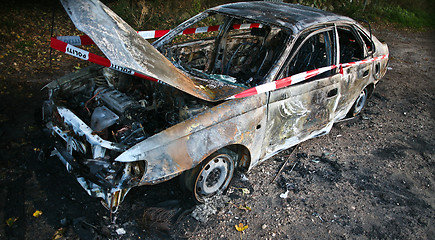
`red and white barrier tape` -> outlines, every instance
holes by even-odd
[[[104,66],[112,69],[118,71],[145,79],[156,82],[160,82],[160,81],[152,77],[147,76],[137,72],[129,68],[113,64],[109,59],[102,57],[84,50],[71,45],[67,43],[55,38],[51,38],[51,47],[62,52],[78,58],[92,62],[102,66]]]
[[[74,46],[87,45],[91,45],[95,43],[86,35],[81,36],[60,36],[56,37],[57,39],[67,43]],[[219,30],[220,25],[203,27],[191,28],[185,29],[182,33],[178,34],[180,35],[211,32]],[[159,38],[163,36],[171,30],[149,30],[147,31],[138,31],[137,33],[145,39]],[[258,28],[262,28],[262,24],[258,23],[254,23],[250,24],[234,24],[233,29],[242,29]]]
[[[80,36],[59,36],[55,38],[57,39],[68,44],[75,46],[86,45],[90,45],[94,44],[93,40],[88,36],[87,35],[84,35]]]
[[[351,66],[356,65],[367,63],[386,58],[388,58],[389,54],[382,56],[356,62],[353,62],[330,66],[312,70],[296,74],[292,76],[288,77],[272,82],[260,85],[246,90],[240,93],[227,98],[228,99],[242,98],[268,92],[271,91],[289,86],[295,84],[313,77],[336,68],[340,68],[340,69]],[[342,70],[339,72],[342,73]]]
[[[351,66],[367,63],[386,58],[388,58],[388,54],[382,56],[360,61],[329,66],[304,72],[272,82],[264,84],[251,88],[232,96],[226,99],[231,99],[247,97],[271,91],[289,86],[295,84],[313,77],[336,68],[340,68],[340,69]],[[51,47],[55,49],[75,57],[95,63],[99,65],[111,68],[111,69],[152,81],[161,83],[160,81],[152,77],[147,76],[137,72],[132,69],[114,64],[108,59],[94,54],[79,48],[55,38],[51,38]],[[340,73],[342,73],[341,69]]]

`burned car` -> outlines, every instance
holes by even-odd
[[[98,0],[86,1],[62,0],[62,4],[77,28],[86,34],[86,41],[95,43],[107,58],[102,58],[74,46],[84,43],[83,38],[52,38],[52,48],[97,64],[57,79],[46,86],[50,95],[42,109],[47,127],[56,139],[53,152],[77,178],[82,187],[92,196],[101,198],[109,209],[116,208],[130,189],[136,186],[157,184],[179,176],[181,185],[190,192],[196,201],[201,202],[227,188],[236,170],[248,170],[279,152],[308,139],[328,134],[335,122],[360,113],[366,101],[385,72],[388,60],[388,48],[363,27],[352,19],[305,6],[271,2],[243,2],[214,7],[187,20],[150,44],[145,38],[150,35],[155,36],[157,31],[137,32]]]

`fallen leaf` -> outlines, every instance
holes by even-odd
[[[14,223],[18,220],[18,217],[13,217],[15,218],[10,218],[6,220],[6,225],[7,223],[8,227],[12,227]]]
[[[239,223],[238,225],[235,225],[236,230],[240,232],[242,232],[248,228],[248,225],[244,225],[243,223]]]
[[[36,218],[41,216],[43,212],[42,211],[36,210],[33,214],[34,218],[35,216]]]
[[[246,210],[251,211],[251,208],[249,206],[245,206],[241,204],[240,204],[238,208],[242,210]]]
[[[64,233],[65,233],[65,228],[59,228],[54,234],[52,238],[52,240],[56,240],[62,238]]]
[[[240,188],[242,191],[243,195],[248,194],[250,194],[250,190],[246,188]]]

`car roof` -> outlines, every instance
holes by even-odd
[[[250,19],[254,21],[266,23],[290,29],[295,34],[311,26],[323,23],[341,21],[356,22],[350,18],[321,10],[319,9],[309,7],[296,4],[291,4],[279,2],[273,2],[257,1],[255,2],[243,2],[227,4],[219,6],[209,9],[209,11],[221,13],[229,15],[242,17],[248,19]]]

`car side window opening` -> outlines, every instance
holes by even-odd
[[[371,55],[374,51],[374,45],[371,39],[364,33],[360,30],[358,30],[358,32],[361,37],[366,48],[367,55],[365,56]]]
[[[337,29],[338,33],[340,50],[340,63],[347,63],[362,60],[366,57],[367,57],[364,50],[363,44],[362,44],[360,39],[350,27],[338,27]]]
[[[295,51],[297,51],[288,65],[284,68],[284,72],[282,73],[280,78],[291,76],[299,73],[324,67],[333,65],[334,53],[334,40],[332,31],[325,31],[311,36],[305,40],[306,36],[303,36],[298,39],[295,46],[299,46],[302,41],[302,45]],[[317,79],[325,77],[331,75],[332,71],[329,71],[309,79],[308,81]]]

